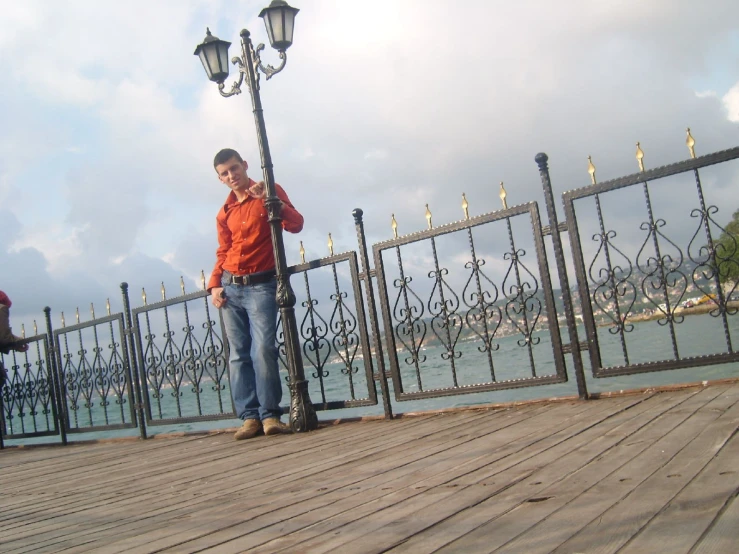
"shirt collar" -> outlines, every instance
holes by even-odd
[[[225,213],[231,208],[236,205],[241,204],[232,190],[229,194],[223,207]],[[249,187],[253,186],[256,182],[253,179],[249,178]],[[248,197],[243,202],[247,202],[254,199],[250,196],[246,196]]]

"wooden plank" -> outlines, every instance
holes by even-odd
[[[548,547],[543,543],[550,538],[538,529],[538,534],[531,532],[536,525],[547,521],[557,510],[571,502],[583,493],[625,466],[635,469],[628,472],[628,476],[633,481],[621,483],[625,486],[638,483],[642,471],[648,475],[664,459],[659,451],[672,452],[678,451],[693,435],[688,432],[680,432],[681,425],[697,411],[716,396],[718,391],[704,390],[676,408],[663,414],[648,426],[639,430],[625,441],[615,446],[584,466],[576,473],[544,489],[533,503],[530,498],[513,507],[510,511],[493,520],[452,544],[450,548],[474,548],[483,546],[491,551],[498,549],[513,551],[522,544],[535,549]],[[671,438],[657,449],[654,444],[660,443],[666,436]],[[492,540],[486,535],[495,527],[495,536]],[[677,435],[670,435],[670,431],[676,431]],[[639,457],[644,451],[648,455]],[[557,546],[556,541],[549,549]]]
[[[739,488],[737,488],[716,517],[704,535],[693,548],[690,554],[716,554],[729,553],[736,550],[739,543]]]
[[[288,449],[288,452],[293,452],[297,450],[293,447],[284,445],[296,437],[276,437],[267,439],[269,446],[266,448],[254,450],[260,457],[264,456],[264,459],[269,459],[275,457],[275,453],[274,450],[279,449],[280,443],[282,443],[282,449]],[[132,485],[128,484],[132,481],[129,479],[126,485],[136,487],[140,490],[129,499],[133,502],[140,503],[141,497],[139,496],[141,488],[149,482],[144,479],[138,478],[134,480]],[[90,503],[89,486],[88,487],[90,480],[85,482],[81,483],[83,491],[88,504]],[[192,464],[192,456],[184,456],[181,452],[178,456],[178,461],[186,460],[186,464]],[[161,467],[156,472],[152,474],[157,481],[161,481]],[[232,439],[229,443],[229,449],[234,450],[234,446],[238,449],[242,445],[238,444],[234,445]],[[430,424],[428,428],[430,433],[435,427],[438,428],[438,424],[434,425]],[[106,508],[110,509],[111,505],[106,502],[100,505],[105,505]],[[452,422],[456,425],[460,424],[459,418]],[[112,494],[119,495],[121,490],[120,488]],[[405,424],[404,427],[416,427],[412,424]],[[475,416],[474,415],[470,416],[465,415],[464,419],[468,419]],[[153,493],[148,493],[155,497],[157,496],[156,491]],[[69,507],[65,506],[68,516],[69,514]],[[239,470],[244,471],[244,467],[238,467]],[[311,434],[314,438],[316,434],[312,433]],[[266,455],[263,451],[270,452]],[[429,433],[424,431],[424,435]],[[166,483],[171,485],[171,482]],[[231,458],[238,458],[232,456]],[[385,440],[387,442],[393,442]],[[299,453],[302,450],[298,450]],[[259,440],[258,438],[255,442]],[[201,465],[200,467],[205,467]]]
[[[739,458],[739,433],[735,432],[731,439],[697,477],[693,480],[656,516],[628,543],[622,548],[621,552],[628,553],[657,551],[674,553],[689,552],[692,546],[698,543],[717,515],[727,502],[735,497],[739,488],[739,473],[736,468]],[[735,527],[733,535],[736,539],[737,532]]]
[[[556,490],[549,492],[567,503],[515,540],[505,545],[505,549],[520,550],[533,554],[551,552],[580,530],[589,522],[593,523],[593,529],[586,544],[575,547],[564,547],[564,552],[578,552],[582,546],[586,552],[603,551],[612,553],[630,539],[632,535],[680,491],[686,483],[702,469],[730,438],[739,417],[739,386],[730,394],[722,394],[704,406],[679,426],[613,473],[605,477],[592,487],[575,497],[576,491],[566,491],[564,497]],[[609,519],[605,512],[615,506],[616,515]]]
[[[685,395],[675,396],[658,395],[627,410],[616,414],[579,435],[556,446],[549,451],[549,458],[545,458],[535,474],[525,482],[510,488],[507,494],[493,496],[478,505],[472,503],[467,506],[461,504],[457,512],[404,541],[399,542],[396,551],[401,552],[432,552],[476,529],[528,499],[539,497],[547,486],[579,470],[581,466],[599,457],[603,452],[624,441],[634,432],[646,426],[669,409],[683,402],[696,393],[692,392]],[[474,485],[494,483],[506,475],[489,470]],[[476,486],[469,486],[473,492]],[[532,460],[537,463],[543,460]]]
[[[597,500],[592,500],[592,495],[605,495],[609,492],[603,489],[604,481],[577,500],[587,504],[587,509],[577,510],[568,505],[566,515],[569,521],[590,522],[585,528],[556,549],[555,553],[573,553],[577,552],[600,553],[616,552],[683,489],[725,445],[735,431],[739,420],[739,388],[735,388],[704,406],[704,410],[718,410],[720,415],[703,429],[698,436],[661,468],[649,477],[634,490],[620,500],[610,509],[599,515]],[[729,408],[723,409],[731,401],[735,402]]]
[[[448,420],[453,424],[450,428],[449,432],[458,434],[458,431],[455,430],[455,426],[464,425],[473,419],[477,419],[477,416],[465,416],[465,418],[460,421],[460,418],[456,418],[453,420]],[[437,430],[436,436],[439,437],[438,442],[442,443],[444,442],[443,435],[439,430],[439,426],[437,422],[436,426]],[[223,493],[218,491],[214,491],[214,496],[219,496],[222,498],[218,501],[222,504],[223,502]],[[164,501],[160,498],[153,499],[155,503],[157,502],[162,503],[163,501],[166,507],[166,500]],[[135,527],[132,529],[132,533],[136,534],[138,531],[139,533],[141,528]],[[272,502],[271,498],[268,504],[260,509],[267,509]],[[434,433],[423,433],[422,436],[432,436]],[[273,488],[275,486],[275,482],[271,480],[270,484]],[[248,490],[253,493],[254,491],[254,487],[252,487]],[[491,416],[495,414],[488,414],[488,420]],[[383,442],[388,443],[387,438]],[[243,468],[237,468],[243,471]],[[270,494],[270,498],[274,495]],[[346,466],[346,463],[341,465]],[[255,508],[259,508],[257,505]],[[192,505],[190,508],[193,509]],[[375,452],[373,455],[377,454]],[[118,524],[120,521],[118,519]]]
[[[628,505],[649,508],[637,518],[641,530],[625,549],[654,535],[674,517],[666,514],[672,505],[697,493],[690,488],[718,463],[734,439],[726,439],[738,419],[736,398],[729,410],[729,387],[559,404],[543,404],[496,412],[471,412],[344,424],[310,434],[235,442],[230,434],[11,451],[0,454],[0,490],[11,492],[0,497],[0,552],[73,552],[149,552],[162,550],[184,552],[206,549],[223,554],[249,549],[254,552],[305,551],[379,552],[392,548],[409,553],[469,548],[469,539],[487,527],[489,541],[479,543],[485,552],[502,545],[505,551],[533,545],[531,552],[558,545],[567,553],[598,534],[595,514],[631,535]],[[724,546],[736,525],[736,487],[714,485],[720,493],[707,504],[700,496],[701,522],[689,531],[697,550]],[[619,481],[617,476],[642,469],[645,474],[640,482]],[[672,444],[668,462],[661,462],[653,449]],[[530,503],[555,491],[554,498]],[[592,517],[577,515],[588,506]],[[720,477],[734,484],[731,472]]]
[[[180,469],[186,469],[191,466],[192,452],[192,445],[187,445],[171,452],[167,459],[145,460],[146,469],[142,469],[141,463],[131,463],[139,460],[118,460],[118,465],[134,468],[136,473],[135,480],[132,480],[130,471],[118,480],[109,477],[112,473],[109,467],[97,468],[100,478],[104,477],[107,485],[111,487],[124,484],[123,488],[118,487],[115,494],[119,495],[125,491],[125,487],[129,486],[138,489],[144,479],[148,479],[153,483],[159,482],[161,478],[161,466],[165,464],[171,475],[183,475]],[[234,449],[233,441],[225,440],[221,436],[221,448],[213,448],[212,443],[207,447],[209,454],[205,457],[200,457],[200,461],[206,463],[210,469],[213,463],[228,463],[224,458],[243,460],[243,453],[238,449]],[[297,437],[269,437],[247,441],[259,453],[264,453],[262,457],[258,459],[251,457],[250,462],[255,465],[275,457],[284,457],[285,452],[275,452],[274,446],[281,441],[292,441]],[[60,490],[65,494],[76,489],[86,496],[89,488],[90,477],[96,468],[91,463],[89,468],[81,477],[77,471],[70,479],[55,483],[55,488]],[[282,442],[283,448],[290,452],[297,451],[310,454],[310,449],[304,444],[299,444],[297,449],[286,445]],[[265,440],[269,441],[267,448],[256,448],[256,443]],[[45,495],[55,491],[42,486]],[[170,480],[166,484],[170,486],[181,484]],[[225,448],[229,456],[222,456],[221,451]],[[312,447],[320,449],[326,444],[322,443]],[[184,480],[190,479],[190,473],[185,472]],[[434,428],[434,423],[428,423],[430,431]],[[362,444],[367,443],[366,438]],[[361,441],[361,437],[355,440]]]
[[[316,528],[312,525],[330,518],[351,513],[353,518],[360,518],[366,509],[370,513],[376,509],[373,504],[377,499],[386,499],[392,502],[396,502],[419,495],[435,485],[434,481],[442,483],[451,479],[460,471],[464,471],[464,463],[460,463],[460,452],[471,452],[468,450],[454,449],[446,463],[437,461],[430,467],[423,466],[398,480],[402,482],[397,486],[368,489],[340,499],[334,497],[331,502],[312,509],[309,514],[310,518],[295,518],[296,514],[281,512],[275,514],[279,519],[268,526],[269,518],[259,517],[237,527],[230,528],[227,535],[222,533],[214,537],[209,537],[202,541],[189,542],[183,545],[182,551],[195,550],[207,545],[216,546],[219,552],[237,551],[255,546],[281,535],[308,527],[312,534]],[[479,440],[476,448],[471,456],[476,459],[485,456],[489,461],[494,444],[480,444]],[[524,443],[517,447],[514,441],[505,440],[503,449],[528,448]],[[550,414],[541,416],[549,425],[557,419]],[[493,455],[504,457],[504,453],[495,449]],[[267,547],[268,551],[275,550],[271,542]],[[232,541],[224,545],[226,538]],[[496,433],[489,438],[494,438],[500,434]],[[510,431],[513,427],[508,427],[504,431]],[[533,424],[531,419],[526,424]],[[297,538],[298,543],[304,538]]]
[[[500,498],[495,498],[493,505],[476,507],[484,514],[488,512],[491,516],[487,522],[460,538],[444,547],[439,551],[471,550],[481,549],[492,551],[511,542],[566,503],[630,461],[664,437],[669,431],[676,429],[698,409],[715,398],[723,391],[705,389],[677,405],[674,409],[668,410],[611,443],[608,448],[600,450],[595,456],[581,456],[577,470],[562,479],[545,479],[538,475],[531,477],[544,484],[532,494],[513,488]],[[591,447],[587,444],[583,449],[586,453]]]
[[[264,551],[275,551],[279,548],[296,549],[307,551],[326,551],[332,548],[361,552],[368,548],[381,550],[400,540],[395,534],[402,532],[405,539],[412,534],[418,525],[428,525],[429,518],[444,519],[449,513],[455,513],[461,509],[476,505],[519,483],[521,477],[538,470],[555,460],[560,461],[559,470],[570,467],[569,460],[562,462],[573,446],[562,436],[559,450],[552,446],[541,451],[538,456],[530,457],[524,461],[518,460],[498,473],[495,483],[491,479],[486,485],[454,487],[453,481],[433,482],[408,501],[409,496],[399,491],[377,501],[364,505],[361,510],[343,511],[334,516],[322,513],[314,513],[314,524],[304,532],[295,533],[291,536],[278,539],[264,545]],[[453,498],[447,498],[445,502],[432,504],[428,494],[438,488],[451,488],[455,491]],[[582,426],[591,430],[591,435],[576,433],[572,435],[583,442],[591,443],[602,431],[584,422]],[[416,502],[423,506],[424,497],[426,509],[418,510]],[[639,404],[639,399],[635,399],[633,404]],[[431,549],[439,547],[437,542]]]
[[[307,491],[310,495],[317,497],[317,501],[322,504],[331,503],[330,495],[333,489],[344,488],[343,495],[357,495],[360,488],[364,490],[367,486],[356,486],[372,475],[381,475],[383,479],[398,479],[397,468],[410,468],[414,459],[426,464],[436,459],[426,448],[410,445],[408,458],[401,455],[378,457],[378,463],[373,465],[374,469],[371,473],[359,472],[342,464],[336,465],[342,470],[331,474],[331,479],[319,492]],[[233,508],[229,505],[228,498],[220,500],[221,507],[213,518],[203,519],[200,525],[195,524],[170,539],[166,536],[162,537],[161,527],[167,528],[164,534],[173,535],[171,526],[156,525],[157,539],[172,542],[181,541],[183,536],[190,536],[194,533],[202,535],[212,534],[210,529],[231,526],[229,515],[233,513],[240,514],[241,521],[247,520],[250,525],[256,525],[276,511],[294,508],[298,511],[294,515],[311,509],[312,497],[297,498],[293,491],[284,490],[284,497],[261,509],[250,509],[253,514]],[[462,435],[473,432],[475,428],[465,424],[465,432],[461,433],[456,429],[450,429],[450,436],[437,435],[426,437],[426,442],[434,442],[436,452],[453,452],[456,445],[470,439]],[[493,422],[498,427],[506,427],[514,425],[516,421],[525,421],[532,413],[522,412],[517,414],[513,412],[506,420],[485,418],[479,422],[484,424],[482,431]],[[133,543],[142,542],[140,535],[126,539],[126,547]],[[270,496],[281,491],[270,488]],[[350,482],[344,482],[344,478],[350,478]],[[119,548],[117,542],[112,549]]]

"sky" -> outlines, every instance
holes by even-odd
[[[461,219],[461,192],[465,192],[473,215],[499,209],[498,182],[505,181],[510,205],[543,199],[534,155],[547,152],[556,194],[589,184],[587,156],[592,155],[600,181],[636,172],[635,143],[640,140],[648,168],[686,159],[685,128],[691,127],[698,155],[737,146],[739,133],[739,10],[735,0],[578,1],[416,0],[293,0],[300,10],[285,70],[260,86],[276,179],[306,219],[302,234],[285,236],[288,264],[299,263],[299,240],[303,240],[308,260],[328,255],[327,236],[331,232],[336,253],[357,248],[352,209],[363,209],[369,244],[391,238],[390,215],[394,212],[401,234],[425,229],[425,204],[429,204],[436,225]],[[107,298],[120,310],[120,282],[129,282],[135,307],[142,287],[155,299],[163,282],[171,295],[179,294],[181,276],[189,293],[200,287],[200,270],[208,276],[216,259],[215,215],[228,192],[212,170],[213,155],[224,146],[238,149],[250,165],[250,176],[259,180],[261,172],[255,128],[248,94],[223,99],[193,53],[208,26],[214,35],[232,42],[232,56],[238,53],[239,30],[248,27],[256,44],[268,40],[259,13],[267,1],[169,0],[123,2],[0,0],[0,288],[11,297],[13,330],[43,319],[43,306],[50,306],[56,324],[60,313],[88,312],[91,302],[101,314]],[[720,223],[726,222],[739,203],[739,181],[738,163],[705,184],[721,202]],[[267,45],[263,61],[277,66],[278,54]]]

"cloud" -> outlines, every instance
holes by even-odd
[[[387,150],[381,149],[377,149],[366,152],[364,155],[364,160],[383,160],[388,158],[389,154]]]
[[[727,112],[727,116],[728,120],[735,123],[739,123],[739,82],[736,83],[722,98],[723,103]]]

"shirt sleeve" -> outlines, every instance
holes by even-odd
[[[304,218],[295,208],[289,199],[285,191],[280,185],[276,184],[276,192],[283,204],[281,213],[283,229],[291,233],[298,233],[302,230],[304,222]]]
[[[216,219],[217,224],[218,246],[216,253],[216,263],[212,272],[207,288],[209,292],[212,288],[221,286],[221,279],[223,272],[223,264],[225,260],[232,243],[230,230],[227,225],[224,210],[224,216],[219,215]]]

